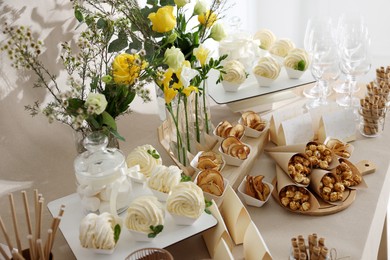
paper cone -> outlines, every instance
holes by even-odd
[[[360,176],[362,180],[360,184],[358,185],[348,187],[348,188],[357,190],[359,189],[363,189],[368,188],[367,184],[365,182],[361,172],[359,170],[353,163],[348,160],[344,158],[340,158],[338,159],[339,163],[343,162],[347,164],[351,169],[352,170],[352,174],[353,176],[358,175]],[[336,168],[332,169],[332,171],[335,175],[336,173]]]
[[[303,188],[308,191],[310,197],[309,201],[311,205],[311,208],[307,211],[298,211],[300,210],[295,211],[283,206],[279,200],[280,205],[285,208],[293,212],[302,212],[307,213],[316,211],[319,209],[320,205],[316,197],[307,188],[296,185],[283,171],[278,165],[276,165],[277,187],[278,200],[281,199],[279,195],[282,189],[288,186],[295,186]]]
[[[269,152],[292,152],[297,153],[301,152],[304,153],[306,145],[305,143],[301,143],[303,144],[299,144],[280,146],[271,147],[269,148],[265,148],[264,151]]]
[[[296,155],[300,155],[306,158],[306,157],[304,154],[300,153],[280,152],[269,152],[269,155],[274,159],[278,166],[282,169],[286,176],[286,177],[290,179],[290,181],[294,183],[294,185],[302,187],[306,187],[309,185],[302,185],[304,184],[297,183],[293,180],[288,172],[288,165],[290,161],[291,158]]]
[[[337,156],[344,158],[348,158],[352,155],[354,148],[354,146],[352,145],[335,138],[328,137],[324,142],[325,145]],[[335,144],[336,145],[340,146],[340,148],[335,148]],[[348,153],[343,153],[343,151],[344,150]],[[348,155],[349,153],[349,157]]]
[[[320,169],[316,169],[314,170],[313,170],[311,175],[310,177],[311,181],[310,182],[310,186],[311,190],[318,194],[321,199],[327,203],[334,205],[340,205],[344,202],[342,201],[337,201],[333,202],[326,200],[322,198],[320,188],[320,184],[322,179],[327,173],[331,173],[331,175],[335,177],[335,173],[325,170]],[[344,197],[342,198],[346,198],[346,195],[344,191]]]

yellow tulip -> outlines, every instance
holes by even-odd
[[[159,8],[156,13],[151,13],[148,15],[148,19],[150,19],[152,23],[152,30],[156,32],[163,33],[168,32],[174,29],[176,25],[176,18],[173,13],[173,6],[165,6],[160,8]]]
[[[215,23],[217,19],[217,15],[209,10],[205,12],[199,15],[198,14],[198,19],[199,23],[207,27],[210,27]]]
[[[201,44],[199,47],[194,49],[193,53],[194,55],[200,63],[202,67],[204,66],[208,58],[210,51],[206,48],[204,48]]]

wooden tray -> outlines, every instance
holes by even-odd
[[[357,189],[346,189],[346,192],[344,192],[344,196],[343,203],[339,205],[333,205],[326,202],[319,196],[314,192],[312,192],[318,201],[320,205],[319,210],[307,212],[303,211],[294,211],[287,208],[282,205],[279,199],[277,188],[277,181],[276,176],[272,182],[273,186],[274,184],[274,189],[272,193],[273,198],[277,201],[280,206],[289,211],[294,213],[306,215],[320,216],[332,214],[339,212],[349,207],[354,201],[356,197]],[[376,168],[375,164],[366,160],[364,160],[359,162],[355,165],[358,169],[362,175],[367,175],[367,174],[375,172]]]

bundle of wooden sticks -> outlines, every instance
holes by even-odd
[[[42,218],[44,199],[42,195],[35,188],[34,193],[34,218],[32,219],[30,215],[30,208],[25,190],[21,192],[25,211],[25,216],[27,225],[28,233],[26,236],[22,236],[26,238],[30,247],[22,251],[22,248],[21,237],[19,233],[18,220],[16,216],[14,199],[12,193],[8,194],[12,216],[13,226],[16,242],[16,248],[12,243],[8,232],[1,217],[0,218],[0,226],[8,247],[12,255],[12,259],[19,259],[44,260],[50,259],[51,253],[56,232],[57,232],[61,219],[64,213],[65,206],[63,204],[59,210],[58,216],[53,218],[50,228],[47,231],[45,243],[43,237],[45,236],[42,232]],[[0,245],[0,254],[7,260],[11,259]],[[23,251],[28,253],[23,255]],[[34,225],[31,221],[34,220]]]

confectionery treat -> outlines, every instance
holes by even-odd
[[[269,51],[270,51],[270,53],[280,57],[286,57],[289,52],[293,49],[295,48],[295,44],[289,39],[279,39],[272,45]]]
[[[215,130],[216,135],[225,138],[229,136],[234,136],[239,139],[244,135],[244,131],[245,129],[243,125],[239,124],[234,125],[234,126],[229,122],[225,120],[219,124],[218,125]]]
[[[296,211],[306,211],[310,209],[311,208],[310,199],[310,193],[304,188],[291,185],[285,187],[280,191],[279,196],[280,201],[283,206],[291,210]]]
[[[322,177],[319,188],[320,192],[320,196],[326,201],[334,202],[343,200],[343,193],[345,189],[345,186],[334,177],[331,173],[327,173]]]
[[[351,154],[349,151],[350,144],[334,139],[332,139],[326,143],[326,146],[336,155],[344,158],[348,158],[352,155]]]
[[[273,44],[276,40],[276,37],[274,33],[268,29],[262,29],[255,33],[255,34],[253,38],[257,40],[260,40],[260,48],[265,50],[269,50],[269,49]]]
[[[310,183],[310,179],[307,177],[310,175],[311,171],[311,164],[308,158],[307,158],[303,155],[299,154],[295,154],[290,160],[288,164],[288,172],[290,176],[295,182],[300,184],[307,185]]]
[[[216,153],[212,151],[206,151],[208,152],[203,152],[199,155],[198,159],[198,163],[197,168],[201,170],[212,169],[217,170],[221,170],[222,165],[223,167],[223,162],[222,155],[218,153]]]
[[[229,155],[240,159],[243,160],[247,158],[250,152],[250,148],[246,145],[241,142],[240,140],[233,136],[229,136],[222,141],[221,146],[222,150],[224,153]]]
[[[200,172],[197,178],[197,184],[203,191],[217,196],[221,196],[222,195],[225,188],[224,185],[224,181],[222,176],[220,172],[215,170],[209,169]]]
[[[146,144],[147,145],[140,146],[136,148],[128,155],[126,160],[127,166],[127,167],[131,167],[137,165],[141,166],[140,167],[140,172],[146,176],[146,177],[150,177],[151,174],[155,167],[162,164],[162,160],[161,157],[157,151],[152,145]]]
[[[317,233],[313,233],[308,236],[308,245],[306,245],[305,240],[301,234],[297,238],[293,237],[291,240],[292,251],[292,255],[293,259],[299,260],[303,259],[318,260],[324,260],[328,258],[329,249],[325,245],[325,239],[321,237],[318,239]]]
[[[165,212],[163,205],[159,202],[157,198],[153,196],[142,196],[133,200],[128,209],[125,219],[125,225],[128,229],[140,232],[147,233],[151,232],[150,226],[164,225]]]
[[[79,239],[82,247],[86,248],[111,250],[111,249],[115,248],[116,242],[114,234],[115,226],[120,224],[114,216],[115,215],[105,212],[97,216],[95,213],[90,213],[83,218],[80,224],[79,229]]]
[[[202,189],[193,182],[181,182],[173,188],[171,193],[168,197],[166,204],[166,209],[167,207],[168,212],[172,213],[176,215],[183,216],[191,218],[198,218],[203,212],[205,208],[205,202]]]
[[[149,188],[165,193],[169,193],[173,187],[179,183],[181,179],[181,176],[182,170],[176,166],[172,165],[168,167],[164,165],[157,165],[152,174],[149,178],[147,182]]]
[[[227,74],[223,74],[223,81],[236,84],[241,84],[246,80],[247,74],[246,74],[244,65],[240,62],[236,60],[230,60],[224,64],[224,70]]]
[[[308,68],[309,62],[309,55],[304,49],[296,48],[288,52],[288,53],[284,60],[284,65],[287,67],[295,70],[304,71]]]
[[[280,64],[273,58],[268,56],[260,58],[253,70],[253,73],[257,76],[259,76],[271,79],[275,79],[279,76],[281,68]]]
[[[345,187],[349,187],[359,185],[362,181],[362,177],[358,174],[353,174],[351,167],[346,163],[345,162],[341,162],[340,165],[337,166],[335,171],[337,176],[341,179],[340,180]]]
[[[260,175],[259,176],[255,176],[247,175],[246,178],[246,182],[245,193],[250,196],[265,202],[270,193],[270,189],[268,185],[264,183],[263,182],[264,176]]]
[[[266,125],[266,121],[262,120],[258,114],[252,111],[247,111],[242,114],[241,119],[243,125],[256,130],[258,131],[262,131],[265,129]]]
[[[311,142],[306,145],[305,152],[309,159],[313,168],[315,168],[328,169],[329,165],[332,161],[332,154],[330,149],[328,148],[323,144],[317,144],[313,142]]]

